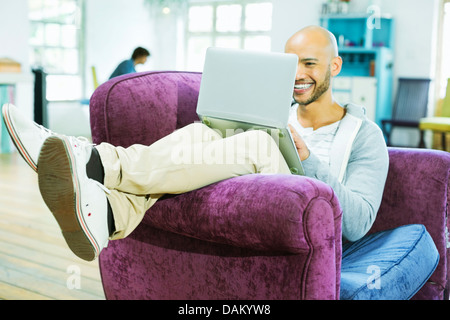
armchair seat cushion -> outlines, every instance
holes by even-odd
[[[356,242],[343,244],[340,298],[344,300],[403,300],[410,299],[425,283],[437,267],[439,260],[439,254],[431,237],[422,224],[408,225],[385,231],[378,232],[367,236]]]

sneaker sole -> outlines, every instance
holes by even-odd
[[[76,174],[74,157],[64,137],[49,137],[44,143],[41,150],[38,162],[39,167],[38,178],[39,188],[44,201],[54,216],[61,229],[64,238],[67,244],[74,254],[86,261],[91,261],[95,259],[99,252],[96,242],[90,233],[83,218],[81,210],[81,204],[79,184]]]
[[[29,166],[36,172],[37,172],[37,164],[33,161],[31,157],[26,150],[19,137],[19,136],[15,130],[11,120],[11,117],[9,113],[9,109],[8,104],[5,104],[2,109],[3,117],[6,128],[10,136],[12,141],[19,153]]]

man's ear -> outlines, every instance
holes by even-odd
[[[340,72],[341,71],[343,62],[341,57],[340,56],[336,56],[338,57],[333,58],[331,62],[331,74],[333,77],[337,76]]]

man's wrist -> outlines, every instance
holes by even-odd
[[[301,161],[303,161],[309,158],[310,154],[310,152],[308,148],[305,149],[307,150],[302,150],[301,155],[300,153],[300,157]]]

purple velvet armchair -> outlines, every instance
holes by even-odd
[[[305,177],[284,175],[248,175],[223,181],[185,194],[164,196],[150,209],[137,229],[126,239],[111,241],[101,254],[99,260],[106,299],[339,299],[341,262],[341,210],[338,200],[330,187],[319,181]],[[201,77],[200,73],[178,72],[150,72],[122,76],[109,81],[98,88],[91,99],[91,129],[94,143],[108,142],[114,145],[126,147],[136,143],[148,145],[179,128],[198,120],[196,113],[196,104]],[[382,205],[372,232],[412,223],[424,224],[433,238],[440,255],[440,262],[435,272],[414,298],[421,299],[447,299],[448,249],[446,232],[450,157],[444,152],[415,149],[390,149],[390,170]]]

